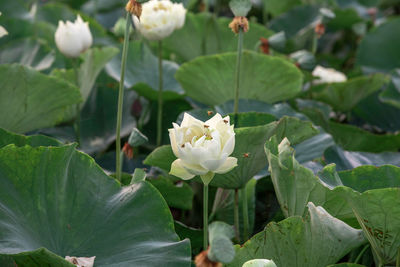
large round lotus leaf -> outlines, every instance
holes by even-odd
[[[177,30],[169,37],[163,40],[163,45],[164,49],[174,54],[179,62],[183,62],[194,59],[199,56],[214,54],[225,52],[231,52],[236,51],[238,41],[235,35],[228,26],[232,19],[223,17],[216,18],[211,14],[204,12],[197,14],[195,14],[188,12],[186,16],[186,20],[184,25],[181,29]],[[257,23],[250,22],[248,33],[247,31],[243,43],[243,48],[253,50],[261,37],[267,38],[273,33],[264,26]]]
[[[60,79],[45,75],[30,68],[14,64],[10,65],[0,65],[0,127],[18,133],[23,133],[45,127],[49,127],[54,125],[62,120],[64,112],[70,105],[80,103],[81,97],[78,89],[70,84]]]
[[[61,146],[61,143],[57,140],[43,135],[39,135],[25,136],[9,132],[1,128],[0,129],[0,148],[10,144],[14,144],[17,146],[23,146],[28,145],[33,147],[44,146]]]
[[[0,241],[0,255],[11,255],[16,263],[21,266],[68,266],[62,258],[66,256],[87,257],[96,256],[95,266],[190,266],[190,246],[187,240],[180,242],[174,231],[172,216],[165,202],[157,190],[145,181],[122,188],[114,179],[107,176],[90,157],[75,150],[73,146],[56,147],[48,148],[44,147],[34,148],[28,146],[20,147],[10,145],[0,149]]]
[[[342,147],[346,150],[355,151],[372,152],[377,153],[387,151],[397,151],[400,147],[400,134],[375,134],[365,130],[352,125],[347,124],[343,124],[331,121],[329,121],[328,125],[325,130],[332,135],[336,143]]]
[[[327,163],[336,163],[336,170],[345,170],[352,169],[358,167],[362,165],[368,165],[381,166],[386,164],[390,164],[400,166],[400,153],[396,152],[369,153],[367,152],[358,152],[346,151],[337,146],[332,146],[325,150],[324,154],[324,158]]]
[[[336,110],[346,112],[350,111],[355,106],[363,99],[370,95],[374,92],[380,89],[389,80],[387,76],[380,74],[375,74],[375,75],[359,77],[340,83],[334,83],[326,84],[318,86],[318,91],[313,93],[313,98],[320,101],[327,103],[332,106]]]
[[[400,19],[396,18],[381,25],[366,35],[360,44],[357,55],[357,63],[363,67],[367,71],[375,72],[373,71],[389,72],[396,68],[400,68],[400,53],[399,49],[400,43],[400,34],[397,34],[400,27]]]
[[[271,103],[292,98],[300,92],[303,78],[301,73],[296,66],[283,59],[248,51],[243,51],[240,75],[240,98],[247,99],[255,99],[269,103]],[[219,55],[199,57],[182,65],[176,73],[176,77],[184,89],[187,95],[195,100],[208,105],[215,105],[222,104],[229,100],[234,99],[236,55],[236,53],[225,53]]]
[[[242,246],[236,246],[236,256],[232,263],[225,265],[229,267],[240,267],[247,261],[253,259],[271,259],[280,267],[296,266],[297,267],[325,267],[330,264],[334,264],[353,249],[361,245],[365,240],[361,230],[356,230],[343,222],[332,216],[321,207],[316,207],[311,201],[308,205],[308,210],[307,214],[304,218],[297,216],[288,218],[278,223],[272,222],[268,224],[264,230],[254,236]]]

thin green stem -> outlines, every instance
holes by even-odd
[[[121,67],[121,73],[119,89],[118,104],[117,120],[116,133],[116,176],[118,181],[121,181],[121,169],[122,171],[121,164],[121,138],[120,134],[122,121],[122,112],[124,92],[124,84],[126,64],[128,51],[129,41],[129,31],[131,22],[130,17],[131,16],[129,12],[127,12],[126,17],[126,25],[124,39]]]
[[[235,79],[235,89],[234,108],[235,120],[234,124],[237,124],[238,104],[239,102],[239,98],[240,72],[242,54],[243,40],[244,34],[243,30],[240,26],[239,28],[238,39],[237,58],[236,62]]]
[[[162,96],[163,86],[163,81],[162,60],[162,43],[161,39],[158,43],[159,55],[158,53],[159,65],[158,63],[159,71],[159,80],[158,101],[158,105],[157,126],[157,137],[156,141],[157,146],[160,146],[162,142],[162,125],[163,105],[163,100]]]
[[[78,142],[78,148],[80,145],[80,104],[78,103],[75,108],[76,110],[76,119],[75,117],[74,127],[76,138],[77,144]],[[78,67],[79,69],[79,59],[73,59],[73,66],[75,78],[75,82],[78,88],[80,89],[79,78],[79,72]]]
[[[318,37],[317,33],[314,33],[312,44],[312,46],[311,51],[313,55],[315,55],[317,51],[318,43]]]
[[[400,248],[399,246],[396,260],[396,267],[400,267]]]
[[[242,202],[243,214],[242,212],[243,218],[243,235],[244,241],[247,241],[249,237],[249,225],[248,208],[247,195],[247,191],[246,187],[245,187],[241,189]]]
[[[208,185],[205,185],[204,183],[203,192],[203,250],[207,250],[208,246]]]
[[[362,249],[357,257],[354,262],[356,264],[360,261],[365,252],[369,247],[370,245],[368,244],[366,245],[365,245],[363,249]]]
[[[235,237],[237,242],[240,242],[239,224],[239,193],[238,189],[235,189],[234,192],[235,192],[234,197],[234,223]]]

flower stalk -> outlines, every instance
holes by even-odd
[[[244,34],[243,28],[239,27],[238,38],[238,42],[237,57],[235,75],[235,90],[234,109],[235,119],[234,124],[237,124],[238,104],[239,100],[240,80],[240,71],[242,55],[243,40]]]
[[[75,134],[76,138],[76,142],[78,143],[78,148],[80,145],[80,120],[81,122],[80,113],[80,104],[76,104],[76,115],[74,125]],[[78,67],[79,63],[79,59],[75,58],[72,59],[74,72],[75,78],[75,82],[78,88],[80,89],[79,78],[79,72]]]
[[[203,189],[203,250],[207,250],[208,248],[208,184],[204,184]]]
[[[235,238],[237,242],[240,242],[239,224],[239,193],[238,189],[235,189],[234,192],[235,192],[234,197],[234,222]]]
[[[118,181],[121,181],[121,169],[122,171],[121,164],[121,138],[120,134],[122,121],[122,112],[124,92],[124,84],[126,65],[128,51],[129,41],[130,17],[131,16],[129,12],[127,12],[126,17],[126,24],[124,38],[123,50],[122,55],[121,72],[119,89],[118,102],[117,120],[116,133],[116,176]]]
[[[242,212],[243,218],[243,237],[244,241],[247,241],[249,238],[249,222],[248,211],[247,192],[247,188],[245,187],[241,189],[242,202],[243,214]]]
[[[162,56],[162,40],[158,41],[158,59],[159,77],[158,104],[157,125],[157,137],[156,142],[157,146],[160,146],[162,142],[162,126],[163,106],[163,97],[162,93],[163,89],[163,77]]]

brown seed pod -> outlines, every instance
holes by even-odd
[[[129,1],[126,5],[126,11],[133,15],[135,15],[140,21],[140,17],[142,12],[142,5],[134,0],[129,0]]]
[[[247,32],[249,29],[249,24],[247,18],[243,16],[238,16],[240,17],[234,17],[232,21],[229,25],[229,26],[232,30],[234,33],[238,34],[240,28],[243,29],[244,32]]]

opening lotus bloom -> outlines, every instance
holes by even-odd
[[[219,114],[217,114],[209,120],[205,122],[198,120],[185,112],[181,126],[173,122],[173,128],[169,130],[169,134],[172,148],[175,156],[179,158],[172,163],[170,174],[174,175],[183,179],[191,179],[196,175],[200,175],[205,183],[211,180],[215,173],[222,174],[227,172],[237,166],[237,159],[229,156],[233,152],[235,144],[235,135],[233,127],[230,123],[229,116],[224,118]]]
[[[150,0],[142,5],[142,12],[139,20],[136,16],[133,16],[134,25],[138,30],[146,39],[151,40],[161,40],[169,36],[174,30],[182,28],[185,22],[186,10],[181,3],[173,3],[168,0]]]
[[[341,72],[334,70],[336,69],[329,68],[325,68],[321,66],[317,65],[319,66],[316,66],[312,73],[312,75],[319,78],[319,79],[314,81],[315,84],[328,83],[332,83],[343,82],[347,81],[347,79],[346,75]]]
[[[55,34],[55,41],[57,46],[61,53],[68,57],[74,58],[79,57],[80,54],[86,50],[91,47],[93,40],[89,27],[88,22],[84,22],[80,16],[78,15],[74,23],[67,21],[65,24],[63,21],[59,21],[59,24]]]

